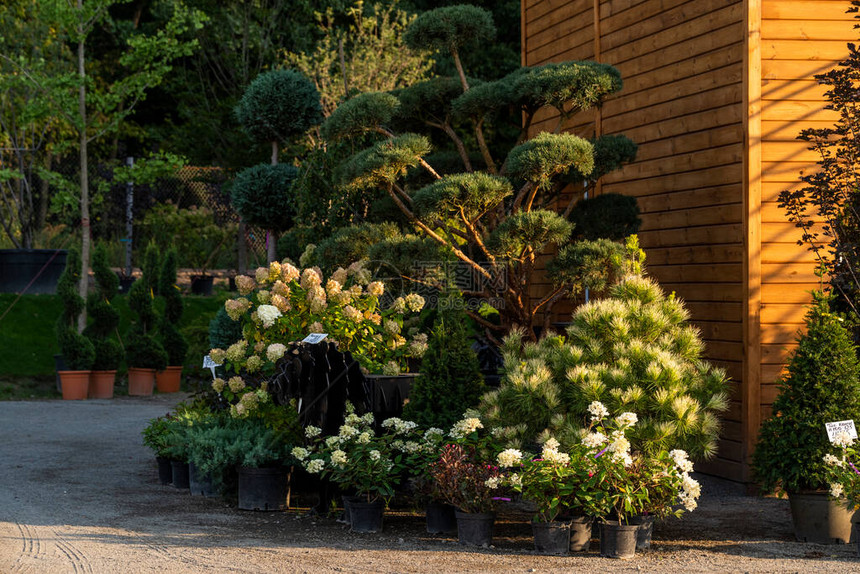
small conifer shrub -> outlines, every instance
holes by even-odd
[[[77,331],[78,318],[85,307],[85,301],[78,293],[78,288],[81,277],[81,260],[80,253],[75,249],[70,249],[67,254],[66,267],[58,281],[57,292],[63,304],[63,310],[56,326],[56,331],[60,350],[62,354],[67,368],[73,371],[85,371],[91,369],[95,357],[95,353],[92,342]]]
[[[168,364],[172,366],[183,365],[188,349],[188,343],[178,328],[179,323],[183,314],[183,303],[181,294],[176,284],[177,264],[177,252],[174,247],[167,251],[163,259],[158,280],[158,291],[164,302],[164,311],[159,325],[160,341],[168,357]]]
[[[136,314],[136,318],[127,334],[125,342],[127,363],[129,368],[142,368],[162,370],[167,366],[168,357],[166,352],[155,336],[157,331],[157,315],[153,306],[153,302],[158,285],[158,251],[154,244],[150,244],[145,253],[143,271],[143,276],[133,284],[129,292],[129,306]]]
[[[826,488],[828,484],[828,468],[823,459],[825,454],[840,454],[829,441],[824,423],[852,419],[860,423],[860,365],[845,322],[839,314],[831,311],[832,296],[817,292],[806,316],[807,332],[798,338],[799,345],[791,357],[785,374],[781,381],[779,394],[774,401],[772,416],[762,424],[753,458],[753,467],[757,478],[764,490],[770,492],[779,489],[790,492]]]
[[[463,416],[464,411],[477,405],[485,389],[484,382],[477,356],[472,349],[467,330],[467,317],[462,308],[462,301],[457,297],[449,296],[441,301],[435,323],[428,340],[428,346],[421,363],[421,375],[416,381],[410,393],[410,398],[404,409],[404,418],[417,422],[420,426],[448,429]]]
[[[92,369],[98,371],[109,371],[116,370],[123,359],[124,353],[123,347],[114,336],[120,321],[120,314],[111,303],[118,291],[119,279],[109,266],[106,249],[103,245],[99,245],[94,251],[92,265],[96,286],[96,290],[88,296],[86,304],[88,315],[92,321],[85,330],[84,335],[89,338],[93,345],[95,354]]]

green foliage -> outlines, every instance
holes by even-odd
[[[92,369],[101,371],[116,370],[122,361],[124,354],[122,345],[111,336],[116,335],[120,320],[119,311],[111,304],[117,293],[119,279],[109,266],[105,247],[102,243],[94,250],[92,266],[96,284],[96,291],[87,296],[87,313],[91,322],[83,332],[92,342],[95,353]]]
[[[318,266],[326,273],[331,273],[339,267],[347,267],[350,263],[369,258],[371,246],[400,235],[399,229],[393,223],[384,223],[378,224],[367,223],[359,225],[339,229],[330,237],[320,242],[313,251],[313,263]]]
[[[333,141],[341,138],[355,136],[388,125],[395,114],[400,103],[398,99],[390,94],[379,92],[370,92],[360,94],[339,105],[322,125],[320,132],[323,138]]]
[[[725,374],[702,361],[703,344],[696,329],[687,324],[688,314],[683,304],[672,295],[668,296],[651,280],[638,275],[630,275],[611,288],[606,299],[590,301],[575,310],[565,337],[548,337],[537,343],[523,344],[522,334],[513,334],[506,339],[504,347],[504,377],[499,390],[485,396],[482,407],[490,424],[503,428],[502,435],[512,445],[528,447],[547,435],[556,437],[563,446],[576,444],[587,421],[587,407],[594,401],[601,401],[612,413],[637,412],[640,422],[629,432],[634,448],[650,453],[677,448],[685,449],[696,459],[712,457],[716,452],[719,429],[717,414],[727,409],[728,399]]]
[[[403,44],[403,32],[414,17],[399,8],[396,2],[376,3],[365,7],[363,0],[358,0],[341,15],[330,8],[318,17],[320,23],[318,27],[323,36],[309,52],[286,54],[286,62],[300,70],[313,80],[320,94],[324,115],[329,116],[338,111],[340,102],[359,92],[363,93],[387,91],[422,80],[434,63],[429,53],[410,49]]]
[[[626,250],[623,245],[608,239],[577,241],[561,248],[556,258],[550,261],[547,267],[548,274],[555,285],[572,285],[570,292],[571,297],[578,295],[588,288],[593,296],[598,296],[619,280],[626,270],[625,259]]]
[[[149,210],[143,222],[146,237],[152,242],[156,243],[161,251],[166,251],[172,247],[177,249],[178,265],[192,267],[200,274],[205,275],[207,269],[225,253],[234,248],[237,236],[237,223],[216,221],[215,215],[209,207],[201,207],[179,208],[171,203],[162,203]]]
[[[513,176],[529,181],[541,188],[548,188],[554,179],[574,168],[579,172],[586,175],[592,171],[594,163],[593,147],[590,142],[571,134],[553,134],[542,132],[530,140],[514,148],[508,156],[508,169]]]
[[[471,348],[467,330],[467,317],[462,309],[463,301],[453,295],[440,302],[438,316],[428,339],[428,347],[422,359],[420,376],[415,382],[410,392],[409,402],[405,405],[403,417],[425,427],[448,428],[461,418],[464,411],[477,405],[481,396],[486,390],[477,357]]]
[[[753,466],[757,478],[764,490],[770,492],[778,488],[790,492],[828,487],[828,469],[824,459],[825,454],[838,454],[838,449],[830,444],[824,423],[851,419],[860,421],[860,365],[845,322],[839,314],[831,311],[832,297],[817,292],[806,316],[806,333],[798,337],[798,347],[791,356],[786,373],[780,383],[780,392],[773,404],[773,415],[762,424],[753,458]]]
[[[56,332],[60,350],[63,355],[68,370],[90,370],[95,358],[95,351],[92,343],[89,339],[78,333],[77,326],[78,317],[85,307],[85,301],[78,293],[78,286],[80,281],[81,261],[79,252],[75,249],[70,249],[67,254],[66,267],[58,281],[57,292],[63,304],[63,311],[56,325]]]
[[[159,265],[158,249],[154,244],[150,244],[145,253],[142,277],[133,283],[129,293],[129,306],[136,315],[135,320],[125,338],[126,360],[129,367],[142,368],[154,368],[162,371],[168,362],[167,352],[155,337],[158,317],[153,305],[156,291],[158,285]]]
[[[572,181],[580,181],[587,178],[591,183],[595,182],[604,175],[621,168],[623,164],[630,163],[635,159],[638,146],[626,136],[619,134],[615,135],[602,135],[591,141],[594,148],[594,168],[590,174],[575,174],[579,177]]]
[[[164,458],[168,458],[168,446],[169,448],[168,436],[170,429],[169,415],[151,419],[142,432],[143,440],[143,444],[154,452],[155,456]]]
[[[497,256],[520,260],[529,249],[539,251],[549,244],[559,245],[567,241],[574,227],[560,215],[552,211],[546,210],[527,211],[514,214],[505,219],[493,232],[488,242],[489,249]]]
[[[259,75],[248,87],[235,109],[236,117],[251,137],[258,141],[273,142],[285,142],[302,135],[309,129],[322,121],[323,117],[318,93],[312,82],[299,72],[294,70],[275,70]]]
[[[641,223],[639,207],[635,198],[613,193],[609,193],[578,201],[571,211],[569,219],[574,225],[574,239],[596,240],[603,238],[618,241],[637,232]]]
[[[408,133],[392,139],[376,143],[371,147],[358,153],[347,161],[340,170],[339,177],[347,189],[354,189],[358,190],[390,185],[407,169],[418,165],[420,157],[428,153],[431,148],[430,142],[426,137],[415,134]]]
[[[286,164],[271,165],[267,164],[261,164],[244,170],[237,175],[232,188],[232,201],[235,208],[246,222],[270,230],[283,231],[292,225],[295,215],[295,204],[293,200],[292,187],[298,175],[298,170],[293,166]]]
[[[551,106],[560,112],[564,118],[583,110],[599,105],[606,96],[621,90],[622,83],[619,71],[610,65],[587,61],[551,63],[531,68],[527,72],[517,74],[513,89],[514,100],[527,109],[537,109],[544,106]]]
[[[447,176],[416,192],[413,198],[415,212],[419,217],[432,220],[457,217],[462,212],[468,221],[474,221],[501,204],[503,200],[513,194],[512,186],[507,179],[500,177],[478,172],[479,173],[461,174]]]
[[[243,335],[242,330],[242,324],[230,318],[223,306],[222,306],[209,323],[209,349],[226,349],[241,339]]]
[[[176,283],[176,268],[177,254],[176,249],[172,248],[167,251],[162,261],[158,282],[160,295],[164,302],[164,307],[159,327],[160,342],[167,353],[169,366],[178,366],[184,364],[188,349],[188,343],[178,328],[183,314],[183,301],[178,287]]]
[[[396,126],[403,130],[426,128],[423,123],[438,124],[448,123],[448,119],[452,112],[452,101],[464,92],[459,78],[450,76],[432,78],[395,91],[393,92],[400,104],[395,115]]]
[[[404,38],[407,45],[414,49],[426,49],[457,52],[462,47],[473,42],[479,44],[493,41],[496,31],[491,12],[473,5],[457,5],[438,8],[425,12],[418,16],[405,33]]]

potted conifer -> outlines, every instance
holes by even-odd
[[[56,331],[59,345],[67,370],[58,371],[60,378],[63,398],[67,400],[87,399],[90,372],[95,356],[93,344],[77,331],[78,317],[85,307],[85,301],[78,293],[80,279],[81,261],[79,251],[70,248],[66,262],[66,267],[58,281],[57,292],[63,304],[63,311],[56,326]]]
[[[160,342],[167,354],[167,366],[156,373],[156,384],[159,392],[178,392],[180,388],[181,378],[184,362],[188,348],[187,342],[177,327],[183,313],[183,301],[176,283],[177,253],[176,248],[171,248],[166,253],[163,260],[158,280],[158,292],[164,302],[164,310],[159,327]]]
[[[844,501],[829,500],[829,470],[824,455],[838,455],[842,452],[828,440],[825,423],[851,419],[860,422],[860,362],[842,317],[830,309],[832,296],[816,292],[806,317],[807,332],[798,338],[798,347],[791,357],[786,373],[780,384],[780,392],[773,404],[773,415],[762,424],[753,460],[753,467],[763,490],[788,492],[796,536],[801,541],[821,543],[848,542],[851,534],[851,515]]]
[[[128,366],[129,395],[146,396],[151,395],[154,387],[156,371],[165,369],[168,361],[167,353],[155,337],[157,316],[153,307],[154,292],[157,286],[158,262],[157,249],[153,244],[146,249],[142,277],[132,285],[129,294],[129,306],[136,313],[136,317],[126,337],[126,358]]]
[[[95,355],[90,378],[89,398],[112,398],[117,369],[124,356],[123,346],[111,336],[115,333],[120,320],[119,312],[110,303],[118,292],[119,278],[109,267],[106,249],[101,245],[94,250],[92,266],[97,290],[87,297],[87,315],[93,320],[83,333],[93,344]]]

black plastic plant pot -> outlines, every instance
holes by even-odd
[[[58,280],[66,265],[67,251],[50,249],[0,249],[0,292],[9,293],[46,294],[55,294]]]
[[[243,510],[266,511],[276,511],[286,509],[286,495],[288,479],[288,472],[285,467],[274,466],[261,468],[247,467],[240,467],[238,474],[238,507]]]

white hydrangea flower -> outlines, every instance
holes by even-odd
[[[372,461],[376,461],[380,460],[381,456],[381,454],[379,450],[372,450],[369,452],[369,456]]]
[[[308,472],[312,474],[317,474],[321,472],[324,468],[325,464],[322,459],[313,459],[307,463],[305,467]]]
[[[322,431],[320,427],[314,426],[309,424],[305,429],[305,436],[308,438],[314,438],[320,435]]]
[[[434,441],[444,437],[444,432],[442,429],[435,427],[431,427],[424,433],[423,437],[425,441]]]
[[[286,345],[279,343],[273,343],[268,346],[266,352],[267,357],[270,362],[275,362],[282,358],[285,353],[286,349]]]
[[[341,426],[339,430],[339,437],[344,440],[348,440],[358,435],[359,431],[353,426],[346,424]]]
[[[594,448],[598,447],[602,445],[607,441],[607,437],[603,433],[597,432],[593,432],[586,435],[582,440],[582,444],[590,448]]]
[[[360,417],[360,422],[365,425],[370,425],[374,423],[375,421],[374,416],[372,412],[367,412],[369,413],[366,413]]]
[[[592,422],[601,420],[609,415],[608,409],[599,401],[593,401],[588,408],[589,413],[592,415]]]
[[[358,435],[358,437],[356,440],[357,443],[362,444],[369,444],[371,440],[371,436],[369,432],[363,432]]]
[[[496,489],[499,487],[500,483],[500,478],[498,477],[491,477],[485,481],[485,486],[486,486],[491,489]]]
[[[480,420],[480,419],[472,417],[463,419],[454,424],[448,435],[456,439],[464,438],[473,432],[484,427]]]
[[[625,412],[615,418],[615,420],[617,425],[622,428],[628,428],[634,426],[638,421],[638,417],[636,413],[630,412]]]
[[[407,308],[406,302],[403,297],[397,297],[392,304],[391,309],[397,313],[402,314],[406,312]]]
[[[260,305],[257,309],[257,314],[262,323],[265,328],[268,328],[274,325],[275,321],[282,316],[281,311],[276,307],[272,305]]]
[[[292,449],[291,453],[293,457],[300,461],[304,461],[309,455],[309,451],[302,447],[296,447]]]
[[[519,465],[522,461],[522,451],[515,449],[507,449],[498,454],[497,459],[499,466],[505,468],[513,467]]]
[[[845,431],[841,431],[835,436],[833,442],[836,446],[845,447],[853,445],[854,440],[849,433]]]
[[[521,487],[522,485],[522,479],[521,475],[517,473],[513,473],[508,477],[508,481],[512,486],[517,487]]]
[[[342,441],[339,436],[335,435],[336,436],[331,436],[325,439],[326,447],[332,449],[340,445]]]
[[[384,293],[384,284],[379,281],[373,281],[367,285],[367,291],[370,295],[378,297]]]
[[[425,304],[425,301],[423,297],[415,293],[409,293],[405,298],[405,302],[410,311],[416,313],[422,310]]]
[[[345,466],[348,462],[348,458],[346,453],[342,450],[338,449],[333,451],[331,455],[331,464],[341,467]]]
[[[631,456],[626,452],[616,452],[612,454],[612,459],[617,462],[620,462],[626,467],[631,465],[633,461]]]
[[[544,449],[553,450],[557,450],[560,445],[560,443],[554,437],[550,437],[544,444],[543,447]]]
[[[570,456],[566,453],[561,453],[556,450],[544,448],[540,456],[545,460],[554,463],[562,465],[568,465],[570,462]]]
[[[832,483],[831,485],[830,492],[831,496],[835,498],[840,498],[843,494],[843,485],[840,483]]]

